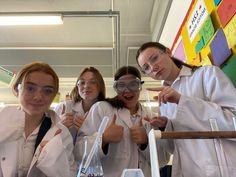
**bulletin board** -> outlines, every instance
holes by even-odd
[[[178,58],[183,57],[181,58],[189,64],[200,66],[201,65],[214,65],[219,66],[232,81],[236,88],[236,20],[236,0],[193,0],[190,6],[185,18],[173,44],[172,49],[173,54]]]

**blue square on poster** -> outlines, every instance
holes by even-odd
[[[221,0],[214,0],[214,1],[215,6],[219,6],[217,5],[219,4]]]
[[[231,50],[229,48],[227,43],[226,38],[222,29],[223,28],[219,28],[215,36],[210,45],[211,52],[214,65],[220,66],[221,64],[225,62],[225,61],[231,54]]]

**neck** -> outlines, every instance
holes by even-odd
[[[97,101],[96,99],[91,101],[82,100],[82,104],[84,111],[84,112],[88,112],[93,104]]]
[[[27,137],[39,126],[42,121],[43,117],[43,115],[39,116],[31,116],[26,114],[25,121],[25,133],[26,137]]]
[[[132,115],[133,115],[137,113],[139,106],[137,103],[134,107],[129,108],[131,116]]]
[[[176,79],[179,75],[180,71],[180,67],[179,69],[173,62],[173,65],[170,76],[166,81],[165,79],[165,83],[168,85],[172,85],[172,84]]]

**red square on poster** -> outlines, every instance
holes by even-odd
[[[233,16],[235,14],[236,10],[236,0],[223,0],[220,4],[217,10],[218,15],[220,19],[222,26],[225,27],[225,26]]]

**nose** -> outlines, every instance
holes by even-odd
[[[42,91],[42,90],[39,89],[35,91],[33,95],[34,100],[35,99],[39,99],[38,100],[42,99],[44,95]]]
[[[152,72],[155,71],[153,72],[158,71],[159,67],[158,64],[153,64],[155,65],[150,65],[150,71]]]

